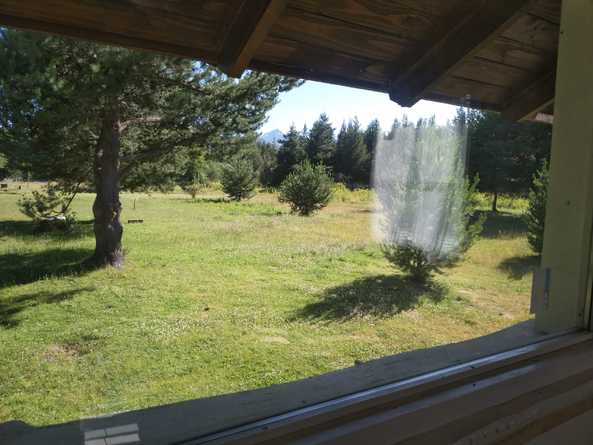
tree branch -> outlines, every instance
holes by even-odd
[[[120,132],[122,133],[127,130],[128,127],[132,125],[139,124],[159,123],[163,119],[159,116],[145,116],[147,117],[136,118],[130,119],[126,121],[120,122]]]

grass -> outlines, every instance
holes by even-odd
[[[83,194],[73,203],[82,223],[71,235],[34,235],[32,226],[17,210],[18,193],[0,193],[0,422],[17,419],[38,425],[265,386],[311,376],[391,354],[477,337],[528,319],[530,271],[537,261],[530,254],[517,210],[489,216],[484,236],[470,251],[464,263],[446,270],[427,286],[412,285],[386,262],[370,234],[371,203],[368,194],[344,196],[310,219],[291,215],[272,194],[264,193],[245,203],[227,203],[214,191],[193,202],[182,195],[123,195],[124,219],[143,219],[145,223],[125,225],[126,266],[123,271],[81,269],[80,262],[92,253],[91,195]]]

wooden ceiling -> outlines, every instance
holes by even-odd
[[[54,33],[198,59],[217,65],[235,77],[246,68],[384,92],[400,105],[411,106],[421,98],[459,105],[466,97],[477,107],[501,111],[512,119],[532,118],[539,112],[551,110],[554,96],[555,65],[558,42],[561,0],[201,0],[0,0],[0,24]]]

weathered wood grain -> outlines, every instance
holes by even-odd
[[[385,91],[386,87],[384,81],[386,74],[387,64],[368,59],[345,54],[322,47],[306,45],[290,40],[271,36],[263,43],[251,65],[262,70],[265,65],[266,71],[274,72],[312,80],[327,81],[331,78],[341,85],[354,86],[359,82],[362,88]]]
[[[484,82],[452,76],[446,76],[438,81],[434,86],[427,90],[427,95],[434,94],[451,98],[450,103],[457,105],[462,105],[468,96],[472,104],[484,108],[492,110],[498,110],[507,93],[506,88]]]
[[[217,65],[236,76],[247,67],[278,73],[380,91],[390,90],[394,99],[409,106],[421,97],[456,104],[460,96],[471,95],[476,105],[496,109],[502,108],[534,79],[546,72],[557,51],[561,0],[516,0],[505,2],[486,0],[471,2],[464,0],[255,0],[122,0],[0,0],[0,24],[198,59]]]
[[[256,52],[266,38],[270,30],[284,11],[286,6],[286,0],[251,0],[243,2],[226,34],[220,58],[220,65],[230,76],[239,77],[246,68]]]
[[[482,81],[486,80],[488,84],[499,86],[507,88],[511,88],[515,85],[524,83],[532,79],[533,73],[526,70],[475,56],[469,58],[451,70],[450,75],[471,80]]]
[[[310,0],[291,0],[289,4],[291,8],[309,12],[318,15],[340,20],[347,24],[357,24],[367,27],[370,31],[380,32],[413,41],[427,40],[427,33],[432,33],[435,27],[439,27],[451,17],[469,11],[472,7],[469,1],[459,0],[442,1],[434,0],[402,0],[398,1],[382,0],[326,0],[322,1]]]
[[[82,28],[74,26],[55,24],[37,20],[6,15],[0,13],[0,25],[27,30],[33,30],[58,35],[115,45],[132,49],[143,50],[201,60],[212,63],[216,63],[217,57],[217,53],[207,50],[143,39],[115,33],[94,30],[90,32],[88,28]]]
[[[501,35],[522,43],[527,46],[540,50],[546,50],[556,52],[555,50],[558,46],[559,32],[559,26],[546,20],[540,18],[529,14],[523,14]]]
[[[220,38],[216,33],[225,18],[225,1],[208,0],[201,2],[182,1],[170,2],[159,2],[140,0],[123,2],[88,0],[83,2],[70,0],[3,0],[0,4],[0,14],[18,19],[27,19],[40,23],[52,24],[66,28],[70,27],[86,31],[90,39],[99,37],[104,33],[119,35],[129,38],[212,51],[219,50]]]
[[[288,39],[315,46],[319,46],[346,54],[384,61],[392,61],[397,59],[408,45],[414,45],[415,42],[395,36],[373,31],[360,25],[344,23],[342,21],[289,8],[272,29],[271,36]]]
[[[532,118],[539,112],[550,106],[554,101],[555,95],[556,73],[555,68],[553,69],[536,80],[509,100],[503,111],[503,115],[510,120],[524,120]]]
[[[466,58],[471,56],[494,39],[510,26],[516,20],[527,0],[517,0],[513,2],[501,2],[493,0],[486,0],[476,5],[476,9],[466,17],[460,19],[456,25],[452,24],[449,32],[442,38],[435,42],[428,51],[419,53],[416,62],[408,65],[409,67],[404,73],[394,79],[390,88],[390,97],[401,105],[410,106],[417,102],[430,87]]]
[[[534,15],[542,18],[552,23],[560,25],[561,11],[561,1],[555,0],[531,0],[528,9],[529,12]]]
[[[499,36],[491,42],[478,50],[475,56],[488,60],[519,68],[536,73],[542,72],[550,63],[550,59],[555,59],[556,55],[556,48],[552,47],[545,50],[539,49],[519,41],[502,36]]]

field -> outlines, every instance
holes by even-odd
[[[128,262],[123,270],[82,270],[78,264],[93,252],[91,213],[92,195],[83,194],[73,203],[81,223],[71,235],[34,235],[32,224],[17,210],[18,193],[0,193],[0,422],[16,419],[38,425],[259,387],[311,376],[391,354],[477,337],[528,319],[530,270],[537,261],[530,253],[518,209],[505,209],[497,215],[489,214],[483,237],[470,251],[465,261],[437,275],[433,284],[423,287],[410,283],[384,259],[369,230],[372,206],[367,193],[343,193],[325,210],[309,219],[293,215],[272,194],[263,193],[246,203],[227,203],[216,191],[192,201],[182,194],[123,195],[124,219],[144,219],[144,224],[126,224],[124,238]]]

